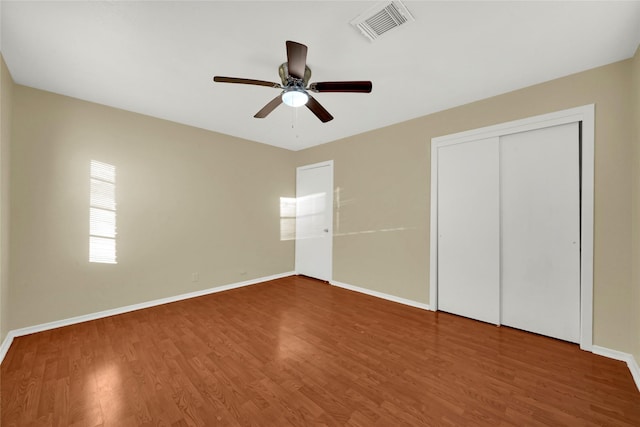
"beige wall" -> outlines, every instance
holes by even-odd
[[[398,124],[298,152],[297,164],[302,165],[331,159],[335,161],[335,185],[339,192],[337,196],[334,250],[334,280],[425,303],[429,303],[429,206],[430,184],[430,140],[434,137],[593,103],[596,107],[595,152],[594,344],[629,352],[634,338],[629,326],[632,320],[631,253],[631,156],[632,148],[630,79],[631,75],[631,61],[627,60]]]
[[[293,267],[293,241],[280,241],[279,198],[295,196],[294,153],[273,147],[16,85],[14,89],[14,109],[11,182],[11,298],[10,327],[14,329],[199,290],[291,271]],[[89,164],[92,159],[116,165],[117,235],[118,265],[88,263]],[[192,282],[193,272],[199,273],[199,282]]]
[[[8,316],[9,302],[8,298],[9,290],[9,188],[10,162],[10,149],[12,110],[13,80],[0,53],[0,343],[3,342],[9,330],[9,320]]]
[[[633,114],[632,122],[635,126],[633,159],[634,163],[633,175],[632,198],[633,204],[632,227],[633,244],[632,249],[632,257],[633,271],[632,284],[634,293],[632,299],[632,309],[635,316],[634,328],[632,328],[634,339],[634,354],[636,361],[640,362],[640,46],[633,57],[632,74]]]
[[[335,164],[334,280],[428,304],[429,248],[430,138],[591,103],[596,103],[594,314],[594,343],[625,352],[640,353],[638,303],[632,299],[640,293],[637,271],[632,281],[632,241],[636,260],[640,249],[638,235],[630,233],[632,218],[637,220],[639,211],[632,211],[631,195],[640,175],[631,165],[640,158],[633,144],[631,80],[638,79],[638,54],[635,61],[627,60],[295,153],[239,139],[15,85],[13,99],[12,179],[11,304],[10,330],[35,324],[293,270],[293,242],[279,240],[278,198],[294,195],[295,166],[333,159]],[[88,166],[91,158],[117,166],[118,234],[118,265],[88,264]],[[191,282],[192,272],[200,272],[200,282]]]

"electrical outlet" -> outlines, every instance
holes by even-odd
[[[193,274],[192,272],[192,276],[191,278],[192,282],[198,282],[199,280],[199,274],[198,272],[194,272]]]

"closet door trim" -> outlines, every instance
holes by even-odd
[[[467,131],[431,139],[431,186],[430,251],[430,280],[429,284],[430,300],[429,308],[434,311],[438,311],[438,273],[437,269],[438,261],[438,151],[439,147],[488,138],[501,136],[575,122],[581,123],[581,140],[582,144],[581,157],[581,233],[580,310],[580,348],[591,352],[593,348],[593,264],[594,198],[594,131],[595,109],[594,103],[583,106]]]

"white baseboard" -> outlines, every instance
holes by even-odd
[[[380,298],[402,304],[426,310],[430,310],[429,305],[415,301],[380,292],[356,286],[343,283],[336,281],[330,281],[329,283],[332,285],[357,292]]]
[[[5,356],[9,349],[14,338],[13,331],[8,331],[7,335],[0,346],[0,364],[3,361]]]
[[[637,362],[632,354],[627,353],[618,351],[595,345],[593,345],[592,352],[599,355],[613,359],[621,361],[626,362],[629,369],[631,373],[635,383],[640,392],[640,368]]]
[[[294,275],[295,271],[278,274],[249,280],[245,281],[178,295],[126,306],[60,320],[32,326],[9,331],[5,339],[0,347],[0,362],[1,364],[14,338],[35,333],[84,322],[116,315],[138,310],[197,297],[261,283]]]

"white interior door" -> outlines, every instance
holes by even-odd
[[[297,168],[296,193],[296,233],[295,256],[295,268],[297,273],[322,280],[329,281],[332,276],[333,196],[333,162],[329,161]]]
[[[502,226],[502,324],[573,342],[580,342],[580,201],[579,137],[578,122],[504,136],[500,139]]]
[[[491,323],[499,323],[499,285],[500,281],[499,256],[500,250],[499,227],[499,138],[481,140],[440,147],[438,151],[438,280],[438,309]]]

